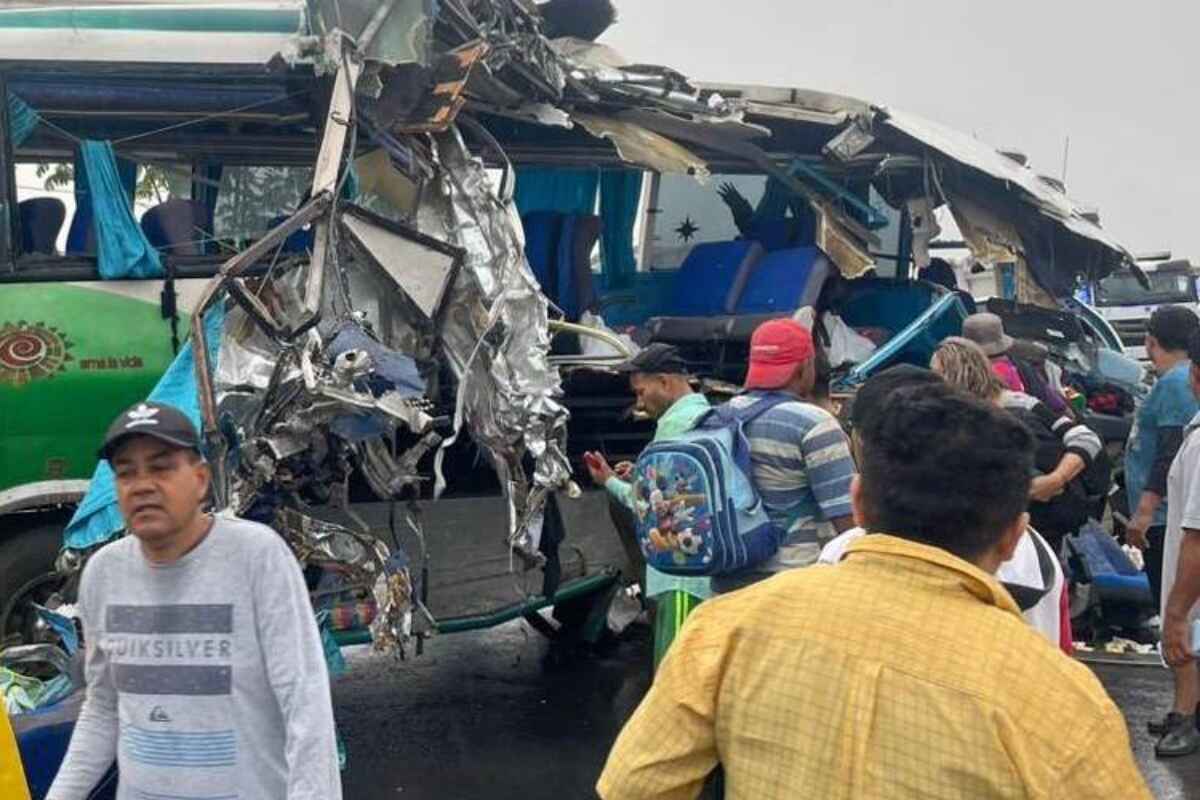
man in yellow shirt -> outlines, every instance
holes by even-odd
[[[670,650],[650,691],[617,740],[597,788],[604,800],[678,800],[697,797],[706,777],[718,764],[723,767],[728,800],[895,798],[934,800],[945,798],[1151,798],[1132,758],[1124,720],[1095,677],[1023,623],[1018,607],[992,574],[1011,555],[1027,523],[1025,509],[1033,463],[1031,434],[1010,415],[942,386],[903,388],[857,431],[861,473],[851,490],[856,523],[873,532],[854,543],[840,564],[794,571],[699,606]]]

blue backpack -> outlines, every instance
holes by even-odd
[[[743,427],[771,408],[792,398],[779,394],[766,396],[746,408],[717,407],[701,418],[695,428],[675,439],[650,444],[639,457],[632,477],[638,540],[648,565],[667,574],[682,576],[708,576],[732,573],[767,560],[778,550],[784,534],[772,523],[752,482],[749,443]]]

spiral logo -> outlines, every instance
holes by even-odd
[[[41,323],[29,323],[21,321],[16,323],[6,323],[0,327],[0,384],[21,386],[39,378],[50,378],[65,370],[66,363],[72,359],[69,352],[71,344],[58,329]]]
[[[18,331],[0,338],[0,362],[11,368],[27,368],[35,366],[41,362],[49,351],[47,343],[37,336],[24,331]]]

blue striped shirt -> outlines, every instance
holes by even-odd
[[[778,555],[757,570],[772,572],[816,563],[822,545],[837,534],[829,520],[851,515],[850,483],[856,471],[847,437],[834,416],[817,406],[797,400],[780,404],[765,412],[745,427],[749,439],[754,483],[773,522],[787,534]],[[748,406],[764,395],[760,392],[748,392],[732,399],[729,404],[739,408]]]

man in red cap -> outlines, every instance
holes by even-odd
[[[771,519],[786,534],[779,552],[770,560],[742,573],[714,578],[714,589],[731,591],[785,569],[815,564],[823,544],[853,526],[849,487],[855,470],[848,439],[833,415],[809,401],[817,378],[816,352],[810,331],[792,319],[781,319],[764,322],[753,334],[744,392],[729,402],[737,407],[750,405],[766,394],[783,393],[790,400],[772,408],[745,426],[750,443],[753,478]]]

